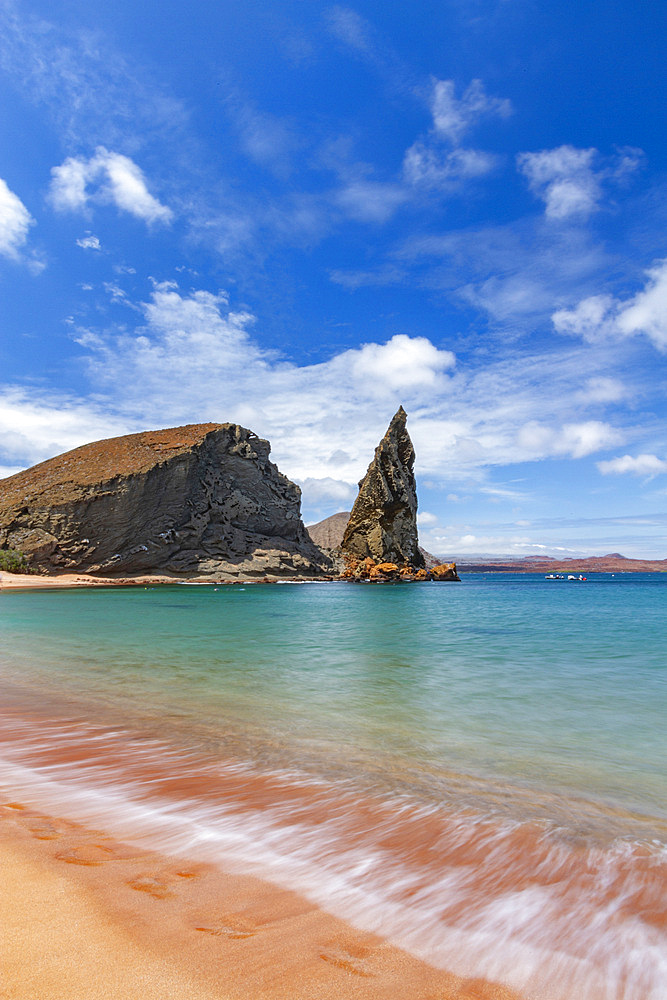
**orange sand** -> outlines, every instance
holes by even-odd
[[[345,1000],[519,1000],[511,990],[479,980],[464,980],[431,967],[381,940],[322,912],[302,897],[250,877],[225,874],[210,866],[185,862],[122,844],[103,833],[69,821],[45,816],[14,801],[0,805],[0,854],[3,863],[0,884],[0,962],[5,1000],[172,1000]]]

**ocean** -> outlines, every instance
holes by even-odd
[[[549,580],[537,575],[467,574],[460,584],[365,584],[193,585],[6,592],[0,594],[0,787],[5,796],[100,826],[118,836],[270,879],[302,893],[333,913],[457,974],[483,976],[544,1000],[663,1000],[667,993],[667,651],[667,574],[591,574],[587,580]]]

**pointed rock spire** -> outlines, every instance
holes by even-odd
[[[415,453],[406,425],[407,414],[401,405],[378,446],[364,478],[359,483],[360,490],[349,519],[341,547],[344,558],[363,559],[369,557],[379,563],[394,563],[400,566],[406,564],[416,568],[424,566],[424,559],[419,549],[416,519],[417,509],[416,485],[413,469]]]

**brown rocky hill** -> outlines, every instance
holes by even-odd
[[[239,425],[208,423],[134,434],[85,445],[0,481],[0,547],[22,550],[39,572],[76,571],[108,576],[150,573],[211,576],[320,575],[329,565],[328,559],[312,542],[300,518],[300,490],[269,461],[270,444]]]
[[[308,525],[306,530],[315,544],[322,548],[335,549],[340,547],[350,516],[350,511],[346,511],[337,513],[315,524]]]

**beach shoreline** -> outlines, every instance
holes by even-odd
[[[86,581],[74,576],[52,591],[7,592],[3,616],[3,709],[0,715],[0,852],[5,866],[0,917],[6,937],[4,961],[15,1000],[156,996],[319,1000],[331,997],[505,1000],[512,998],[659,1000],[664,984],[664,814],[658,777],[647,763],[647,729],[625,755],[604,740],[610,721],[594,714],[598,677],[624,710],[613,731],[620,735],[637,688],[636,719],[655,720],[653,760],[661,759],[661,719],[648,692],[663,655],[659,582],[553,590],[539,580],[491,588],[481,577],[446,603],[430,588],[391,588],[381,594],[344,588],[232,587],[136,585],[77,594]],[[590,741],[564,759],[559,743],[530,744],[540,769],[485,767],[489,747],[511,748],[516,730],[528,739],[547,690],[550,704]],[[631,689],[607,652],[632,660],[632,635],[614,627],[580,670],[580,594],[599,635],[603,624],[643,603],[644,642]],[[562,652],[537,672],[542,639],[535,622],[550,624],[562,641]],[[477,726],[469,733],[474,702],[450,703],[473,677],[475,692],[488,691]],[[512,689],[524,697],[510,723],[506,715],[507,665],[512,665]],[[598,726],[595,753],[590,753],[591,716],[581,719],[569,695],[574,689]],[[530,613],[531,630],[518,632],[514,604]],[[488,608],[506,623],[489,640]],[[465,663],[443,656],[442,638],[451,652],[466,649]],[[558,625],[565,607],[579,632]],[[451,734],[448,747],[438,743],[443,727]],[[371,613],[377,628],[365,641]],[[622,774],[634,775],[631,793]],[[452,744],[457,733],[466,754]],[[599,760],[615,764],[596,772]]]
[[[398,948],[327,913],[299,895],[251,876],[227,873],[210,864],[167,856],[115,840],[103,831],[90,829],[72,820],[48,815],[3,795],[0,811],[0,847],[4,871],[0,889],[1,952],[7,1000],[104,1000],[140,995],[150,999],[233,1000],[251,996],[260,1000],[324,1000],[345,997],[373,1000],[410,997],[416,1000],[519,1000],[518,993],[481,979],[465,979],[434,968]]]
[[[332,582],[336,578],[328,577],[304,577],[300,576],[280,577],[270,576],[262,577],[241,575],[225,579],[206,577],[176,577],[161,575],[144,575],[133,577],[98,577],[81,573],[67,573],[55,575],[17,574],[2,571],[0,575],[0,590],[31,590],[125,586],[150,587],[168,585],[200,585],[223,586],[276,583]]]

